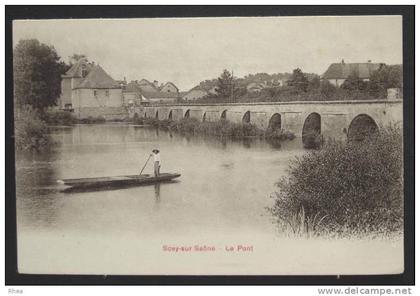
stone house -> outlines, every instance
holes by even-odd
[[[336,87],[340,87],[343,83],[349,76],[350,74],[355,73],[359,76],[358,77],[364,81],[369,81],[371,74],[375,71],[379,69],[385,64],[381,63],[372,63],[369,61],[366,63],[345,63],[343,59],[341,63],[335,63],[331,64],[324,74],[322,76],[322,80],[327,80]]]
[[[109,76],[101,66],[92,64],[88,64],[83,61],[78,61],[62,78],[62,92],[60,102],[63,109],[72,110],[78,118],[97,117],[101,116],[106,118],[115,116],[119,117],[123,112],[123,99],[121,86],[113,78]]]
[[[194,88],[189,91],[182,96],[182,99],[186,101],[192,101],[203,98],[204,97],[210,94],[209,93],[209,92],[202,88],[198,87]]]
[[[168,82],[160,88],[161,93],[162,92],[169,93],[179,93],[179,89],[171,82]]]
[[[123,92],[123,105],[125,106],[140,105],[141,103],[142,96],[140,87],[136,81],[132,81],[126,85],[123,89],[122,94]]]
[[[252,82],[250,83],[246,86],[248,92],[259,92],[264,88],[267,86],[263,83],[253,82]]]
[[[176,93],[172,92],[160,92],[162,91],[155,92],[151,92],[141,91],[142,99],[143,102],[154,103],[168,103],[175,102],[177,101],[179,97],[179,93],[177,91]]]
[[[138,82],[136,80],[136,84],[137,82],[139,86],[142,91],[151,92],[157,92],[159,91],[158,84],[157,86],[157,81],[155,81],[156,83],[152,83],[147,80],[148,79],[143,79]]]
[[[69,110],[73,109],[72,95],[73,97],[73,89],[80,84],[89,73],[95,64],[89,62],[84,58],[75,63],[64,75],[61,75],[61,94],[59,100],[59,108]]]

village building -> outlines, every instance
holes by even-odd
[[[123,98],[121,84],[116,81],[106,73],[102,67],[93,63],[88,63],[86,59],[81,59],[68,70],[65,75],[62,75],[60,103],[60,107],[65,110],[73,111],[78,118],[97,117],[103,117],[107,118],[116,114],[118,115],[122,114]]]
[[[92,116],[92,117],[103,116],[105,117],[109,114],[118,111],[114,108],[120,108],[123,106],[122,95],[122,87],[106,73],[99,65],[95,65],[83,81],[72,90],[72,106],[76,115],[80,118]]]
[[[262,83],[254,82],[249,83],[246,87],[248,92],[251,92],[255,93],[260,92],[264,87],[265,89],[266,85]]]
[[[334,63],[330,65],[326,72],[322,75],[322,79],[328,81],[336,87],[340,87],[343,83],[351,74],[355,73],[358,77],[364,81],[369,81],[370,77],[373,72],[377,70],[385,64],[381,63],[372,63],[370,60],[366,63],[345,63],[343,59],[341,63]]]
[[[137,82],[139,86],[142,91],[151,92],[158,92],[159,90],[157,80],[156,83],[152,83],[147,80],[148,79],[143,79],[138,82]]]
[[[162,91],[155,92],[151,92],[141,91],[142,99],[143,102],[152,103],[169,103],[176,102],[179,98],[179,94],[177,91],[176,93],[170,92],[160,92]]]
[[[211,95],[216,95],[218,94],[217,90],[217,86],[214,86],[212,87],[208,89],[207,88],[207,92]]]
[[[179,89],[171,82],[167,82],[167,83],[163,85],[160,89],[161,92],[172,93],[179,93]]]
[[[59,99],[59,104],[58,104],[61,109],[72,110],[73,108],[73,101],[72,97],[74,93],[73,94],[73,89],[80,84],[89,73],[94,65],[93,63],[90,63],[84,58],[72,65],[70,69],[63,75],[61,75],[61,95]]]
[[[141,89],[139,85],[136,81],[132,81],[126,85],[123,89],[123,105],[126,106],[140,105],[142,102],[142,93]]]
[[[182,96],[182,99],[186,101],[195,101],[195,100],[203,98],[209,95],[209,92],[204,89],[200,87],[196,87],[187,92]]]
[[[145,79],[143,79],[139,82],[138,80],[129,82],[123,91],[124,103],[125,106],[145,104],[154,103],[165,103],[178,101],[179,96],[180,98],[178,89],[172,82],[168,82],[159,89],[155,87],[155,83],[151,83]]]

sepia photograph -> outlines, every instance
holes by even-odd
[[[15,184],[17,273],[22,274],[86,275],[297,276],[396,275],[405,272],[404,229],[404,159],[403,146],[405,100],[415,100],[404,93],[403,56],[403,15],[332,15],[322,16],[185,17],[17,19],[12,21],[13,92],[13,127]]]

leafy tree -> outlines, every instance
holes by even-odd
[[[308,88],[311,92],[311,90],[315,90],[319,89],[321,84],[321,80],[319,75],[312,75],[312,78],[309,79]]]
[[[390,66],[384,65],[375,71],[371,74],[369,83],[368,84],[368,90],[370,94],[376,97],[386,97],[386,93],[388,88],[402,88],[403,84],[403,74],[401,65],[394,65]]]
[[[333,97],[336,93],[337,92],[337,88],[327,80],[323,80],[320,84],[320,92],[321,94],[324,98],[329,99]]]
[[[361,79],[360,79],[358,74],[356,72],[352,72],[343,83],[341,86],[341,88],[349,92],[359,91],[363,91],[366,90],[367,86],[367,83]]]
[[[25,105],[30,105],[37,109],[42,109],[49,106],[55,105],[61,91],[61,76],[68,68],[60,59],[54,47],[43,44],[35,39],[29,39],[27,40],[20,40],[14,49],[13,58],[14,88],[14,96],[15,104],[19,107]]]
[[[306,76],[302,71],[302,70],[298,68],[293,70],[293,73],[290,79],[287,81],[288,85],[293,87],[299,92],[307,92],[309,84],[309,82]]]
[[[219,78],[218,78],[216,91],[217,93],[217,97],[222,98],[230,98],[235,101],[235,91],[237,94],[237,90],[235,88],[234,78],[232,74],[227,70],[225,69]]]

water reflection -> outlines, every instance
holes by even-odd
[[[22,229],[39,229],[46,230],[57,229],[59,234],[66,228],[84,232],[118,233],[132,231],[144,233],[153,232],[171,233],[187,228],[190,233],[203,233],[207,230],[211,232],[216,228],[257,228],[267,232],[271,224],[264,209],[272,201],[268,198],[274,189],[274,184],[286,171],[289,159],[303,151],[293,141],[280,147],[259,139],[248,139],[236,142],[226,138],[206,138],[179,134],[131,125],[109,125],[78,125],[72,128],[54,129],[52,135],[59,144],[48,153],[17,156],[16,169],[18,225]],[[138,174],[151,150],[158,146],[162,152],[163,171],[182,174],[178,181],[144,186],[92,189],[64,189],[56,184],[57,179],[131,175]],[[152,224],[157,218],[164,227],[155,230]],[[153,174],[153,167],[149,162],[143,174]]]
[[[156,211],[160,209],[161,196],[160,195],[160,188],[161,184],[160,183],[156,183],[154,186],[155,201],[154,208]]]

